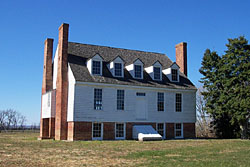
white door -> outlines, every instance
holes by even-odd
[[[140,119],[145,120],[147,117],[147,111],[146,102],[146,98],[144,97],[137,97],[136,100],[136,119]]]

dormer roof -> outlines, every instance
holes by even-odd
[[[94,45],[84,44],[69,42],[68,45],[68,59],[70,67],[76,80],[76,81],[87,82],[105,83],[110,84],[115,84],[137,86],[157,87],[166,88],[171,88],[192,89],[196,89],[190,80],[184,75],[180,74],[180,82],[176,83],[170,82],[168,78],[164,74],[161,81],[156,81],[151,78],[148,73],[143,70],[143,79],[139,80],[133,78],[129,72],[124,68],[124,78],[115,78],[110,71],[107,66],[109,63],[119,56],[120,58],[124,60],[124,67],[128,65],[133,64],[138,58],[144,65],[144,67],[152,66],[155,62],[159,61],[160,64],[162,64],[162,70],[169,68],[173,63],[165,54],[152,52],[147,52],[135,50],[131,50],[125,49]],[[92,76],[89,72],[86,66],[86,61],[96,55],[98,53],[103,59],[103,63],[102,76]]]

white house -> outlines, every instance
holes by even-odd
[[[176,63],[171,61],[165,54],[132,50],[101,46],[68,42],[68,24],[62,24],[59,29],[59,38],[56,53],[52,62],[53,43],[53,39],[47,39],[45,42],[44,65],[41,118],[40,138],[44,139],[49,138],[54,138],[57,140],[100,140],[133,139],[133,127],[140,125],[149,125],[159,133],[164,139],[181,138],[195,138],[196,108],[196,88],[187,77],[187,43],[181,43],[176,46]]]

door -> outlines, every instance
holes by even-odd
[[[140,119],[145,120],[147,117],[147,113],[146,98],[144,97],[137,97],[136,100],[136,119]]]

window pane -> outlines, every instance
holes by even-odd
[[[115,76],[122,76],[122,64],[120,63],[115,63]]]
[[[100,68],[101,64],[100,61],[93,61],[92,64],[93,62],[92,67],[92,74],[99,74],[100,76],[100,70],[101,66]]]
[[[101,137],[101,133],[102,129],[101,123],[94,123],[93,126],[93,135],[94,139],[96,137]]]
[[[178,73],[176,69],[171,69],[172,79],[172,81],[177,81],[177,77]]]
[[[158,123],[157,126],[157,131],[163,138],[164,136],[164,124],[162,123]]]
[[[146,93],[137,92],[136,95],[137,96],[146,96]]]
[[[124,137],[124,124],[116,124],[116,137]]]
[[[158,101],[157,108],[158,106],[158,111],[164,111],[164,93],[162,93],[158,92]]]
[[[135,77],[137,78],[141,78],[141,75],[142,69],[140,65],[136,65],[134,66],[135,70],[134,68],[135,72]]]
[[[182,94],[178,93],[176,95],[176,112],[181,112],[182,110]]]
[[[160,78],[160,68],[158,67],[154,67],[154,79],[155,79],[159,80]]]
[[[124,110],[124,90],[117,90],[117,110]]]
[[[102,110],[102,89],[94,89],[94,109],[97,110]]]

